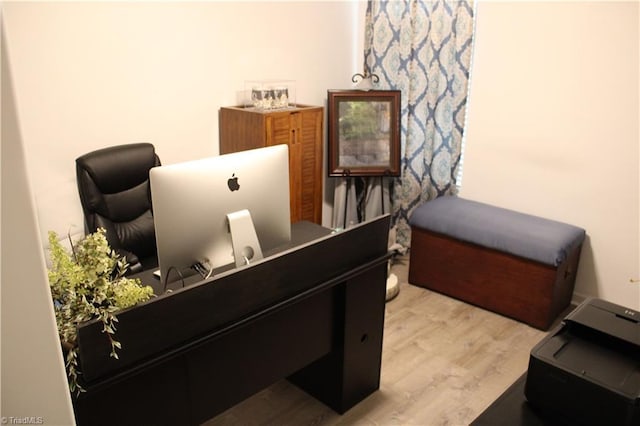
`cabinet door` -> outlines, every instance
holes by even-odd
[[[284,114],[272,114],[267,121],[267,145],[288,144],[289,150],[291,222],[305,220],[320,224],[321,220],[322,186],[322,128],[323,108],[317,108],[291,112]]]
[[[273,145],[284,144],[288,145],[289,151],[289,169],[291,222],[294,223],[300,220],[300,205],[299,201],[300,183],[300,175],[298,172],[298,165],[301,159],[300,154],[296,140],[296,133],[299,129],[298,121],[300,112],[288,112],[286,113],[274,113],[267,116],[265,129],[266,135],[266,145],[271,146]]]
[[[322,215],[322,181],[323,177],[322,168],[322,131],[323,111],[320,107],[319,109],[301,112],[301,130],[297,135],[300,154],[300,161],[298,164],[300,176],[300,193],[299,191],[301,209],[300,216],[300,220],[307,220],[321,225]]]
[[[290,131],[289,156],[290,184],[291,218],[292,224],[303,219],[303,202],[302,198],[303,186],[303,181],[302,164],[304,160],[303,150],[302,129],[302,119],[306,114],[303,112],[290,113],[289,120]]]
[[[290,145],[292,141],[292,136],[291,134],[294,130],[293,117],[299,113],[288,113],[277,113],[269,114],[266,118],[266,125],[267,145],[287,144]]]

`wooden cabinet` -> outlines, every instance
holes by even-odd
[[[289,160],[291,217],[292,224],[304,219],[321,225],[322,217],[323,116],[324,112],[323,107],[299,105],[285,110],[261,111],[252,108],[236,107],[222,107],[219,112],[219,132],[220,154],[228,153],[286,143],[289,147]]]

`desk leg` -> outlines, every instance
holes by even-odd
[[[379,388],[384,319],[387,269],[386,262],[370,269],[348,280],[335,288],[334,333],[333,349],[331,353],[299,371],[289,378],[293,383],[341,414],[345,412],[371,394]]]

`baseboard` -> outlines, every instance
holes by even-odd
[[[574,305],[578,306],[588,298],[592,296],[588,296],[578,293],[574,292],[571,300],[572,305]]]

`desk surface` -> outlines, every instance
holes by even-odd
[[[495,401],[470,424],[473,426],[571,426],[571,423],[561,419],[553,418],[546,414],[535,411],[527,401],[524,393],[527,374],[525,373],[517,380]]]
[[[302,221],[292,224],[292,236],[291,241],[285,244],[264,252],[264,257],[266,258],[323,237],[332,233],[331,229],[326,228],[311,222],[306,221]],[[133,278],[138,278],[143,285],[151,286],[155,295],[160,295],[164,293],[165,289],[160,280],[153,272],[158,268],[152,268],[130,276]],[[184,286],[189,286],[203,280],[203,278],[194,271],[191,275],[185,276],[184,282]],[[167,290],[176,290],[183,287],[182,281],[174,281],[167,286]],[[229,265],[214,270],[214,276],[230,270],[234,269],[234,265]]]

